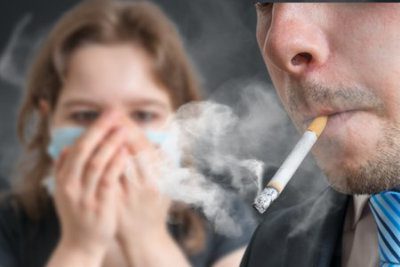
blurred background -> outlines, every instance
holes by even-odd
[[[178,0],[154,0],[169,16],[176,24],[181,34],[187,49],[202,79],[205,98],[229,105],[238,116],[246,121],[244,130],[248,131],[248,138],[254,142],[243,141],[240,149],[247,151],[243,154],[263,160],[268,165],[279,165],[296,142],[298,136],[282,109],[271,85],[255,39],[256,13],[251,0],[202,0],[198,1]],[[31,1],[14,0],[10,1],[1,1],[0,46],[0,178],[3,187],[10,181],[12,170],[20,149],[17,141],[15,127],[17,108],[23,94],[25,75],[28,67],[43,38],[60,15],[79,1],[73,0],[39,0]],[[303,166],[303,177],[320,176],[312,160],[308,159]]]

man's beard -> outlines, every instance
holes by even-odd
[[[341,165],[341,170],[331,171],[325,171],[331,186],[337,191],[348,194],[373,194],[392,189],[400,185],[400,127],[386,127],[384,136],[382,138],[378,143],[375,154],[364,164],[351,168],[345,165]],[[320,167],[324,170],[323,166]]]
[[[342,164],[335,169],[330,169],[322,162],[317,158],[318,165],[324,170],[332,187],[338,191],[349,194],[370,194],[379,192],[393,188],[400,185],[400,125],[390,125],[386,124],[382,131],[383,133],[376,145],[375,152],[369,159],[362,163],[356,163],[356,165],[349,166]],[[297,122],[302,121],[297,115],[299,110],[305,110],[312,109],[312,107],[325,106],[335,109],[365,108],[373,111],[380,117],[385,111],[385,106],[379,97],[372,92],[363,88],[349,87],[329,88],[316,83],[298,86],[294,86],[287,90],[288,104],[287,109],[292,118]],[[304,128],[304,125],[298,124],[299,129]],[[329,152],[329,147],[325,149]],[[327,156],[324,160],[328,160]]]

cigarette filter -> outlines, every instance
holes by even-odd
[[[286,159],[265,188],[257,196],[253,204],[259,213],[264,213],[273,201],[278,197],[292,177],[299,166],[311,149],[324,129],[327,123],[327,116],[321,116],[314,119]]]

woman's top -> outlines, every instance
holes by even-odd
[[[31,220],[17,202],[15,197],[7,197],[0,203],[0,267],[41,267],[45,265],[58,243],[60,236],[60,226],[54,206],[51,202],[47,211],[41,219],[36,221]],[[217,233],[212,226],[208,223],[205,228],[206,238],[205,249],[194,255],[187,255],[187,256],[193,267],[210,266],[228,253],[247,245],[249,241],[255,226],[251,211],[244,202],[235,199],[232,206],[234,211],[232,215],[236,223],[241,226],[242,232],[239,236],[231,237]],[[176,238],[182,230],[182,226],[178,224],[172,224],[168,224],[171,235]]]

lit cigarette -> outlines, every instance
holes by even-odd
[[[268,184],[256,198],[254,202],[254,206],[258,211],[260,213],[264,213],[273,201],[278,197],[292,177],[293,175],[309,152],[326,126],[328,118],[325,115],[314,119],[299,141],[275,174]]]

